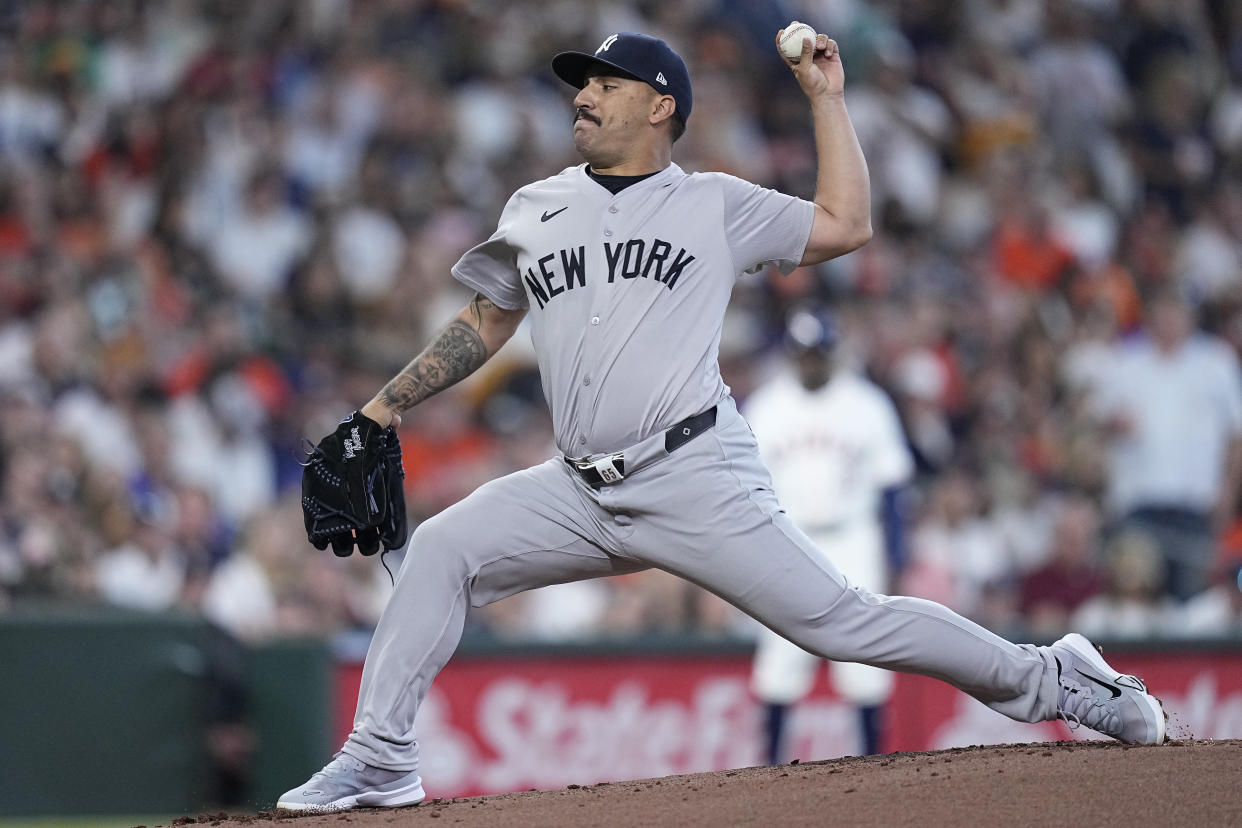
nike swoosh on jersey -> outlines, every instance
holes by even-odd
[[[568,205],[557,210],[549,214],[546,210],[542,215],[541,222],[546,222],[560,213],[567,209],[568,209]]]

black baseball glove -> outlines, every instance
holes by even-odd
[[[374,555],[382,546],[388,551],[405,545],[408,532],[403,487],[404,473],[398,436],[393,426],[385,427],[355,411],[312,449],[305,461],[302,479],[302,507],[308,540],[320,550],[331,546],[336,556],[345,557],[352,554],[355,541],[362,555]]]

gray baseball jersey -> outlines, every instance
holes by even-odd
[[[455,277],[506,309],[529,308],[535,347],[561,450],[571,458],[620,451],[625,455],[624,473],[591,480],[561,457],[492,481],[416,528],[393,594],[380,619],[364,667],[355,725],[342,751],[375,767],[409,772],[419,765],[414,719],[430,683],[458,645],[468,610],[540,586],[659,567],[713,591],[803,648],[822,657],[926,674],[946,680],[1014,718],[1035,722],[1057,714],[1057,662],[1046,648],[1012,644],[929,600],[874,595],[850,585],[780,507],[752,434],[721,380],[716,359],[722,319],[735,278],[769,261],[788,271],[801,259],[813,221],[813,205],[721,174],[688,174],[672,166],[613,195],[578,166],[524,188],[510,199],[491,239],[466,253],[454,268]]]
[[[505,309],[530,308],[531,332],[559,449],[571,457],[619,450],[721,401],[728,393],[718,368],[718,348],[725,309],[738,274],[775,263],[788,273],[801,259],[813,220],[813,204],[719,173],[687,174],[674,164],[614,195],[589,177],[583,164],[522,188],[509,199],[493,237],[466,253],[452,270],[455,277]]]

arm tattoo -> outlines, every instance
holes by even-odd
[[[485,311],[496,309],[497,306],[480,293],[476,294],[470,305],[472,315],[475,319],[475,329],[481,331],[482,320],[482,316]]]
[[[458,382],[478,369],[489,357],[488,349],[480,334],[482,323],[481,310],[487,300],[476,297],[471,306],[477,321],[474,326],[456,318],[396,377],[387,384],[381,393],[382,401],[391,408],[404,411]]]

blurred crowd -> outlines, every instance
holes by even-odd
[[[696,111],[673,157],[686,170],[720,170],[809,198],[816,168],[807,105],[771,42],[789,19],[805,20],[840,41],[849,87],[846,101],[871,168],[876,236],[863,250],[818,267],[739,281],[721,345],[722,370],[739,401],[781,365],[784,313],[810,296],[830,303],[845,330],[843,362],[876,380],[896,401],[920,471],[904,498],[909,541],[892,589],[936,599],[1000,632],[1051,637],[1069,627],[1104,637],[1242,634],[1242,528],[1238,527],[1242,421],[1242,5],[1226,0],[635,0],[305,0],[0,2],[0,609],[46,598],[200,612],[245,640],[368,628],[392,588],[378,560],[318,553],[304,541],[298,501],[301,452],[394,375],[469,296],[448,274],[459,254],[488,235],[513,189],[578,162],[570,138],[572,93],[547,68],[557,50],[590,50],[614,30],[661,35],[688,59]],[[529,344],[522,333],[476,376],[409,413],[402,430],[412,520],[435,514],[490,478],[543,460],[555,451]],[[749,635],[747,622],[715,598],[659,572],[516,595],[471,616],[470,633],[548,640],[669,631]]]

